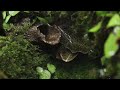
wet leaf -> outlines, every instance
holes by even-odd
[[[119,14],[115,14],[110,20],[107,26],[107,28],[113,27],[116,26],[120,26],[120,18]]]
[[[54,73],[56,71],[56,67],[52,64],[49,64],[48,62],[47,66],[48,70],[52,73]]]
[[[93,33],[98,31],[98,29],[99,31],[102,25],[102,21],[100,22],[88,31],[90,32],[94,32]]]

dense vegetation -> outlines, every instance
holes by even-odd
[[[13,79],[115,79],[120,78],[120,52],[119,48],[120,40],[120,12],[116,11],[1,11],[0,14],[0,79],[8,79],[6,78]]]

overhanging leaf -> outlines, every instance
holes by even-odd
[[[119,46],[116,42],[118,38],[114,33],[111,33],[108,38],[106,42],[105,41],[104,49],[104,53],[106,58],[111,58],[114,54],[115,56],[115,54],[119,48]]]
[[[8,15],[5,20],[5,23],[9,23],[8,22],[11,17],[12,16]]]
[[[17,15],[20,11],[9,11],[9,13],[12,17],[13,16]]]
[[[90,32],[94,32],[93,33],[98,31],[98,29],[99,31],[102,25],[102,21],[100,22],[88,31]]]
[[[107,26],[107,28],[113,27],[116,26],[120,26],[120,18],[119,14],[115,14],[110,20]]]

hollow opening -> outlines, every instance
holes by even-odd
[[[48,33],[48,29],[49,29],[48,25],[40,25],[38,28],[42,34],[43,33],[45,35],[49,34]]]

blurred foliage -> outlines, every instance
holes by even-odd
[[[97,15],[105,18],[109,17],[109,18],[105,27],[106,31],[105,32],[107,37],[105,42],[104,43],[104,50],[103,54],[104,53],[102,57],[101,56],[101,61],[102,65],[105,65],[105,69],[106,67],[104,74],[105,72],[104,76],[106,77],[107,75],[107,77],[111,76],[113,79],[118,73],[119,75],[119,71],[118,67],[116,70],[116,68],[118,65],[116,61],[117,60],[114,60],[115,55],[116,57],[117,52],[119,52],[119,47],[120,31],[120,17],[119,12],[111,11],[112,12],[108,11],[110,12],[104,11],[96,11],[96,13]],[[97,26],[95,26],[92,30],[89,31],[92,32],[90,31],[95,32],[100,28],[104,26],[99,26],[100,27],[96,29]],[[97,24],[99,25],[99,23]]]

